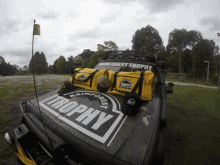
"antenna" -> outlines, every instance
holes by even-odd
[[[36,89],[35,80],[34,71],[35,73],[34,68],[34,63],[33,52],[34,36],[35,35],[40,35],[40,25],[36,24],[35,23],[35,18],[34,20],[33,32],[32,41],[32,59],[33,75],[34,85],[35,89],[35,93],[37,101],[38,107],[40,113],[41,121],[43,121],[42,116],[38,100],[37,92]],[[52,150],[54,150],[52,143],[48,135],[44,122],[43,122],[44,130],[45,128],[46,135],[51,146]]]

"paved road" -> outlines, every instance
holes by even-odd
[[[190,86],[197,86],[206,88],[206,85],[193,84],[189,83],[176,82],[170,81],[166,81],[166,84],[168,84],[168,82],[173,82],[175,87],[175,83],[177,85]],[[207,88],[211,88],[216,89],[219,87],[207,86]]]

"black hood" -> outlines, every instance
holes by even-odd
[[[138,114],[134,116],[126,116],[120,111],[124,98],[118,95],[104,93],[78,88],[73,91],[69,91],[65,94],[59,95],[57,90],[51,92],[38,98],[41,111],[52,120],[67,131],[71,133],[71,135],[78,138],[91,146],[124,161],[138,165],[142,164],[146,154],[154,129],[155,123],[158,121],[161,102],[161,97],[157,94],[154,95],[152,100],[148,102],[144,102],[140,108]],[[30,101],[37,107],[36,99]],[[63,133],[61,131],[58,135]]]

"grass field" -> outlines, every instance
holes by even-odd
[[[219,158],[220,148],[220,111],[219,113],[220,105],[220,94],[213,89],[197,87],[175,85],[173,94],[167,95],[168,99],[167,104],[167,129],[165,150],[165,154],[167,158],[167,165],[195,165],[193,164],[205,165],[209,164],[214,165],[220,164]],[[5,158],[10,157],[10,159],[15,158],[15,156],[7,145],[3,137],[5,132],[9,129],[7,124],[18,120],[20,112],[18,102],[34,98],[35,96],[33,83],[27,83],[21,82],[21,83],[5,80],[0,80],[0,85],[3,85],[0,89],[0,160],[0,164],[4,164]],[[52,90],[51,84],[47,81],[41,80],[40,85],[38,85],[38,91]],[[59,84],[54,82],[53,85],[58,88]]]
[[[21,112],[19,107],[19,103],[28,99],[32,99],[35,98],[35,92],[34,94],[35,89],[33,83],[33,81],[29,81],[28,83],[27,78],[23,79],[20,79],[20,81],[15,81],[7,79],[1,79],[0,82],[0,164],[10,164],[17,165],[16,157],[15,155],[9,147],[6,142],[4,138],[4,133],[8,131],[8,130],[17,126],[21,120]],[[58,80],[54,80],[49,82],[45,80],[40,80],[40,86],[38,81],[36,81],[37,86],[38,96],[39,96],[57,88],[60,86],[60,82]]]
[[[167,165],[195,165],[193,164],[205,165],[210,164],[215,165],[220,164],[220,158],[219,160],[220,150],[220,140],[219,142],[220,134],[220,93],[216,92],[216,90],[198,87],[185,86],[181,86],[175,85],[173,94],[167,95],[168,97],[167,107],[168,111],[167,118],[167,131],[166,140],[165,153],[168,159]]]

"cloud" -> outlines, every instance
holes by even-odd
[[[184,0],[119,0],[121,1],[117,0],[103,0],[104,2],[115,5],[123,5],[128,4],[132,2],[136,2],[146,7],[146,9],[147,9],[152,13],[157,13],[169,11],[171,9],[175,8],[175,6],[180,5],[184,3]]]
[[[75,10],[74,11],[70,11],[67,15],[67,18],[74,18],[79,17],[77,16],[81,13],[79,11]]]
[[[39,13],[40,12],[36,13],[37,16],[43,19],[50,19],[54,20],[58,18],[58,13],[54,11],[50,10],[48,11],[41,11],[43,12]]]
[[[220,28],[220,17],[216,16],[209,16],[207,17],[206,17],[200,20],[199,22],[201,25],[210,26],[210,29],[208,30],[213,31],[218,31]]]
[[[100,36],[100,29],[96,28],[95,28],[82,32],[77,33],[77,35],[71,35],[69,38],[70,41],[72,41],[76,39],[80,39],[91,38],[93,39],[101,37]]]
[[[74,46],[71,46],[67,47],[64,51],[64,52],[68,52],[77,50],[77,48],[72,47]]]
[[[101,24],[110,23],[116,21],[118,16],[120,16],[122,13],[122,11],[118,11],[116,12],[110,13],[100,18],[100,22]]]
[[[125,50],[129,48],[129,51],[131,49],[130,46],[117,46],[119,47],[118,50]]]
[[[9,34],[14,32],[18,32],[19,28],[18,27],[20,24],[18,20],[8,20],[4,22],[0,22],[0,34]]]
[[[184,3],[184,0],[147,0],[145,4],[147,8],[147,6],[149,6],[148,10],[149,8],[150,12],[155,13],[166,12],[170,10],[170,9],[174,9],[177,5],[180,5]],[[144,0],[140,0],[140,2],[144,3],[145,2]]]

